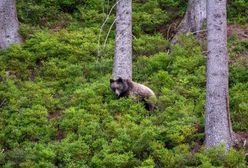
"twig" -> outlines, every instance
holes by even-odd
[[[98,39],[98,56],[100,56],[100,44],[101,36],[103,29],[103,28],[110,16],[110,15],[112,12],[114,8],[121,0],[118,0],[111,8],[105,20],[102,25],[101,25],[99,34]]]
[[[0,109],[4,104],[5,106],[6,99],[7,98],[3,99],[0,105]]]
[[[135,37],[132,33],[132,37],[135,39],[133,40],[137,40],[136,35]]]
[[[207,30],[208,29],[205,29],[201,30],[193,32],[189,32],[188,34],[193,34],[202,32],[206,32]]]
[[[169,36],[170,30],[172,26],[172,24],[170,24],[167,31],[167,39],[169,39]]]
[[[103,49],[105,49],[107,41],[108,38],[112,28],[115,23],[117,19],[115,17],[115,19],[111,25],[109,29],[106,37],[104,42],[104,46]]]
[[[243,147],[245,147],[247,142],[247,140],[245,138],[243,145]]]

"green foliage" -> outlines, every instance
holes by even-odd
[[[247,86],[248,80],[247,75],[248,77],[247,65],[248,67],[248,59],[246,58],[246,54],[248,47],[248,42],[246,39],[242,40],[240,40],[236,37],[232,37],[229,41],[229,45],[232,49],[230,53],[231,61],[233,61],[233,65],[230,65],[230,87],[231,85],[230,94],[230,104],[231,112],[234,124],[233,128],[237,130],[247,131],[247,122],[243,119],[247,117],[248,107],[247,101],[248,97]]]
[[[82,27],[98,27],[98,29],[116,1],[112,0],[108,1],[90,0],[17,0],[18,18],[23,23],[33,25],[37,30],[37,27],[47,27],[56,30],[74,25],[79,25]],[[167,27],[163,26],[183,17],[187,7],[187,2],[184,0],[158,0],[154,1],[150,0],[133,0],[133,31],[135,35],[139,35],[141,32],[150,33],[158,32]],[[243,24],[247,23],[248,13],[248,5],[246,0],[235,0],[231,1],[228,1],[228,20],[233,23]],[[114,9],[107,24],[106,29],[108,29],[115,15]],[[32,30],[32,27],[28,28]]]
[[[233,149],[232,149],[226,154],[225,150],[223,146],[221,146],[219,147],[202,151],[201,153],[196,154],[196,156],[194,159],[194,164],[196,164],[201,168],[209,168],[209,167],[213,168],[222,167],[226,167],[230,168],[237,167],[243,168],[247,167],[246,164],[246,162],[243,156],[244,155],[244,151],[237,151]]]
[[[150,35],[143,35],[138,38],[139,39],[134,39],[133,44],[134,51],[133,52],[135,58],[135,55],[140,56],[138,55],[146,56],[153,55],[157,53],[158,52],[164,52],[169,48],[170,44],[170,43],[163,38],[162,35],[158,34],[159,35],[148,36]]]
[[[159,6],[159,3],[156,1],[147,1],[141,5],[140,3],[134,3],[133,6],[133,18],[134,32],[135,34],[141,31],[142,30],[146,32],[151,32],[159,26],[169,21],[169,16],[166,11],[162,10]]]
[[[175,19],[179,17],[183,14],[185,10],[186,4],[183,0],[163,0],[153,1],[145,0],[141,1],[135,0],[133,3],[133,31],[135,35],[140,33],[141,32],[152,33],[156,32],[166,24],[171,22]]]
[[[244,162],[242,155],[233,150],[226,157],[216,158],[212,154],[201,152],[195,155],[190,152],[196,142],[203,142],[202,133],[195,125],[203,125],[205,73],[204,58],[201,54],[201,47],[190,37],[181,37],[178,45],[171,47],[171,54],[166,53],[158,47],[148,47],[146,51],[143,47],[143,41],[151,40],[158,46],[169,44],[159,36],[140,36],[137,40],[133,50],[137,51],[137,56],[134,62],[134,72],[136,80],[143,81],[155,91],[158,97],[157,110],[153,113],[146,112],[143,102],[130,98],[117,99],[109,88],[109,81],[112,62],[110,56],[113,48],[112,44],[101,59],[97,55],[97,35],[95,29],[84,29],[68,31],[64,30],[54,33],[44,31],[36,33],[22,46],[15,45],[6,50],[1,50],[1,74],[0,97],[1,106],[0,123],[1,130],[0,135],[0,144],[4,151],[0,156],[0,165],[6,167],[114,167],[152,167],[156,166],[169,167],[196,166],[203,167],[228,165],[229,167],[242,166]],[[246,106],[247,94],[247,80],[242,74],[247,71],[234,64],[231,68],[231,106],[235,129],[246,130],[247,126],[245,121],[247,110]]]
[[[248,2],[245,0],[231,0],[233,1],[228,1],[228,20],[229,20],[234,23],[242,24],[246,24],[248,20]]]
[[[86,0],[88,1],[78,0],[41,0],[43,1],[35,0],[21,0],[17,1],[18,17],[21,22],[26,24],[30,24],[33,26],[46,27],[51,28],[56,30],[74,25],[79,25],[82,27],[100,27],[100,26],[112,7],[116,2],[112,0],[110,1]],[[137,35],[141,32],[147,32],[151,33],[160,28],[163,24],[168,23],[172,21],[179,16],[182,16],[184,10],[186,5],[184,0],[178,0],[174,1],[168,0],[150,1],[144,0],[146,1],[133,1],[133,26],[134,34]],[[111,14],[110,18],[107,23],[106,30],[112,24],[115,13],[114,9]],[[169,10],[165,9],[169,8]]]
[[[98,46],[99,28],[107,12],[116,1],[107,1],[47,0],[17,1],[19,19],[23,23],[21,31],[26,40],[23,45],[13,45],[8,50],[0,50],[0,167],[82,167],[86,168],[93,167],[138,167],[142,168],[165,167],[245,167],[244,151],[232,150],[225,155],[222,148],[207,151],[199,149],[204,140],[203,125],[205,94],[205,58],[202,54],[202,48],[193,37],[180,37],[177,45],[172,46],[156,31],[161,26],[172,21],[183,14],[186,3],[182,0],[134,1],[134,32],[135,36],[133,46],[134,55],[133,72],[134,80],[143,83],[153,89],[157,96],[156,112],[150,113],[146,110],[143,102],[132,98],[124,98],[118,99],[109,88],[113,61],[114,37],[112,31],[105,49],[101,48],[101,54],[98,55]],[[234,41],[229,42],[236,47],[230,54],[233,62],[230,66],[230,103],[233,127],[237,131],[247,131],[247,89],[247,63],[236,61],[235,54],[246,52],[247,46],[246,41]],[[103,31],[101,43],[106,34],[106,30],[114,19],[114,11]]]
[[[246,67],[248,63],[248,59],[246,59],[247,52],[248,48],[248,40],[246,39],[241,39],[237,37],[238,32],[232,36],[228,41],[229,54],[233,62],[233,64],[239,64],[239,66],[234,68],[237,68],[235,69],[240,68],[238,69],[244,68]],[[241,77],[246,75],[243,73],[243,74],[236,73],[235,76],[240,75],[240,78],[243,78]],[[240,71],[238,72],[242,72],[243,71]],[[248,71],[244,72],[247,73],[247,72]]]
[[[230,98],[231,96],[230,104],[231,110],[233,113],[232,112],[232,117],[234,120],[234,127],[235,129],[247,131],[247,122],[245,119],[246,116],[247,118],[248,110],[248,101],[247,103],[248,97],[248,93],[247,89],[248,85],[246,81],[245,85],[244,83],[238,83],[233,86],[230,90]]]

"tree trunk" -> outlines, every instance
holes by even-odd
[[[228,151],[232,145],[232,129],[230,120],[229,107],[228,79],[228,64],[227,41],[227,37],[226,4],[226,0],[207,0],[207,14],[208,46],[207,74],[206,94],[205,117],[205,142],[207,148],[218,145],[223,144]]]
[[[4,49],[9,47],[11,44],[16,43],[21,43],[22,41],[22,40],[18,32],[19,28],[19,25],[16,12],[16,7],[15,0],[0,0],[0,49]]]
[[[132,79],[132,0],[117,0],[116,19],[116,25],[115,46],[114,64],[113,69],[113,78],[116,79],[121,76],[124,79]]]
[[[184,33],[191,32],[195,32],[197,36],[198,37],[202,28],[202,26],[204,22],[206,19],[206,0],[189,0],[188,5],[188,7],[185,15],[183,19],[180,24],[179,23],[178,30],[176,36],[179,34]]]

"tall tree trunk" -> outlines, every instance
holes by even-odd
[[[207,0],[207,14],[208,46],[207,74],[206,94],[205,117],[205,133],[206,137],[205,142],[207,148],[219,145],[223,143],[228,151],[232,145],[232,129],[230,120],[229,107],[228,79],[228,64],[227,41],[227,37],[226,4],[226,0]]]
[[[113,69],[113,78],[115,79],[119,77],[121,77],[124,79],[132,79],[132,0],[117,0],[116,19],[116,25],[115,46],[114,64]]]
[[[16,4],[15,0],[0,0],[0,49],[4,49],[10,46],[11,44],[16,43],[21,43],[22,41],[22,40],[18,32],[19,28],[19,25],[16,12]]]
[[[206,19],[206,0],[189,0],[187,10],[185,15],[183,19],[180,24],[179,23],[178,30],[176,36],[179,34],[183,33],[192,32],[196,32],[197,38],[199,35],[203,24]]]

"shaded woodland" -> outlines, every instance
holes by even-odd
[[[248,167],[246,158],[248,151],[246,141],[248,135],[248,3],[244,0],[232,0],[227,3],[227,48],[229,56],[229,93],[230,115],[233,130],[236,134],[237,143],[227,152],[224,146],[205,150],[204,115],[205,111],[206,87],[207,42],[206,23],[202,24],[202,30],[178,34],[178,30],[187,10],[188,0],[133,0],[132,5],[132,79],[151,88],[157,96],[156,110],[151,113],[146,110],[143,102],[129,98],[118,98],[114,95],[109,86],[109,80],[112,76],[115,52],[115,26],[116,18],[115,1],[111,0],[17,0],[16,4],[17,16],[20,28],[21,44],[13,44],[4,49],[0,50],[0,167],[8,168],[12,167],[23,168],[41,167],[100,168],[113,168],[136,167],[143,168],[220,167],[239,168]],[[171,43],[177,34],[176,42]]]

